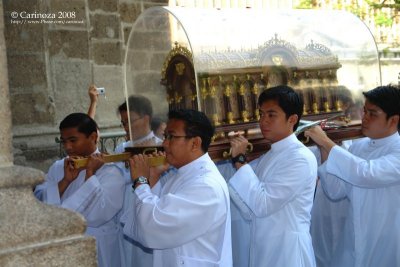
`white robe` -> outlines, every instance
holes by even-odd
[[[67,188],[61,198],[58,189],[58,183],[64,176],[64,159],[54,162],[50,168],[46,176],[45,182],[35,188],[34,194],[40,200],[48,204],[60,206],[79,213],[83,215],[87,222],[87,227],[86,234],[96,238],[98,263],[100,267],[116,267],[121,265],[120,251],[122,246],[122,241],[120,238],[120,228],[117,216],[122,207],[123,201],[124,180],[121,169],[114,164],[106,164],[96,171],[96,174],[85,180],[86,170],[81,171],[76,179]]]
[[[153,193],[148,185],[141,185],[134,191],[140,201],[125,214],[121,220],[125,222],[124,233],[148,247],[153,248],[154,258],[153,266],[158,267],[188,266],[193,267],[232,267],[230,210],[228,189],[226,183],[207,153],[206,154],[177,170],[170,171],[168,175],[162,177],[158,184],[162,184],[162,189],[158,196]]]
[[[344,230],[334,255],[331,266],[351,267],[400,266],[400,153],[400,135],[396,133],[388,137],[380,139],[365,138],[352,145],[348,151],[337,146],[333,147],[326,162],[319,169],[319,174],[323,188],[331,199],[347,198],[350,202]]]
[[[332,257],[333,252],[338,244],[338,237],[342,234],[349,206],[349,202],[348,199],[334,200],[329,199],[329,198],[323,190],[320,182],[318,182],[314,198],[313,208],[311,214],[311,233],[316,261],[316,265],[319,267],[329,267]],[[308,148],[313,152],[317,158],[318,164],[320,165],[320,159],[321,155],[318,147],[314,146]],[[348,149],[354,140],[346,140],[341,143],[343,148]]]
[[[229,181],[229,185],[235,190],[243,203],[237,203],[239,208],[244,204],[250,209],[254,215],[251,221],[250,232],[250,245],[249,266],[255,267],[266,266],[286,267],[291,266],[301,267],[306,266],[315,266],[315,261],[310,233],[310,217],[317,174],[317,163],[314,155],[293,134],[273,144],[268,152],[250,164],[243,165]]]
[[[133,267],[143,267],[152,266],[153,258],[153,254],[151,249],[145,247],[136,241],[123,234],[122,229],[121,230],[121,238],[123,243],[122,256],[122,267]],[[130,170],[124,165],[126,164],[122,162],[118,165],[123,169],[125,181],[125,187],[123,208],[118,216],[119,219],[126,211],[135,205],[135,199],[132,188],[132,182],[130,174]],[[157,145],[161,145],[163,141],[154,135],[152,131],[149,134],[137,140],[124,142],[118,145],[115,150],[115,153],[121,153],[125,152],[125,148],[134,146],[143,142],[152,141]]]
[[[231,227],[232,245],[233,267],[248,267],[249,263],[250,236],[252,223],[251,223],[254,218],[254,215],[250,209],[240,200],[240,196],[238,194],[232,187],[228,186],[230,198],[231,210]],[[233,165],[231,160],[224,160],[226,161],[221,161],[216,164],[220,172],[227,182],[233,175],[236,171],[236,169]],[[257,161],[253,161],[249,163],[251,166]],[[237,205],[241,205],[240,207]]]

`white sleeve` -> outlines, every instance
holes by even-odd
[[[252,211],[240,197],[239,195],[229,183],[228,183],[229,195],[231,200],[235,205],[243,218],[243,219],[250,220],[252,217]],[[217,167],[220,172],[227,182],[228,182],[230,178],[235,174],[236,170],[236,169],[233,165],[231,160],[227,160],[225,161],[221,161],[216,164]],[[250,163],[251,166],[255,164],[259,160],[255,160]]]
[[[164,195],[160,198],[152,193],[148,185],[142,185],[137,188],[135,192],[139,199],[134,211],[131,210],[128,214],[124,214],[125,218],[124,233],[129,236],[138,241],[147,247],[157,249],[165,249],[177,247],[188,242],[205,233],[209,228],[220,220],[225,220],[227,214],[219,213],[221,195],[209,185],[199,182],[195,182],[187,186],[183,186],[177,193],[171,193]]]
[[[377,188],[400,184],[400,150],[395,153],[384,155],[376,159],[366,160],[356,156],[338,146],[334,146],[331,150],[327,162],[327,172],[332,174],[355,186],[367,188]]]
[[[339,200],[345,198],[347,195],[347,191],[346,182],[342,180],[336,176],[329,173],[327,173],[326,166],[326,162],[324,162],[318,169],[318,174],[323,190],[330,200]]]
[[[268,173],[268,186],[264,181],[267,177],[257,177],[253,169],[247,164],[241,167],[230,180],[229,183],[235,190],[239,194],[241,198],[257,217],[265,217],[269,216],[280,209],[294,198],[295,198],[298,193],[308,186],[306,181],[307,177],[314,177],[309,182],[315,184],[317,176],[316,171],[317,166],[315,160],[315,166],[311,166],[305,157],[293,157],[280,162],[281,166],[272,173]]]
[[[125,181],[122,173],[120,169],[112,164],[104,165],[101,169],[97,170],[96,174],[88,178],[86,182],[76,191],[62,202],[62,207],[78,212],[84,216],[87,221],[89,227],[98,227],[113,218],[118,211],[122,208]]]
[[[34,194],[36,198],[45,203],[52,205],[61,205],[60,194],[59,195],[58,182],[63,178],[64,172],[64,160],[60,160],[55,162],[49,169],[49,170],[45,177],[45,182],[35,187]]]

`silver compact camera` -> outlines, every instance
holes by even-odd
[[[101,87],[97,88],[97,91],[99,95],[105,95],[106,90],[105,89],[104,87]]]

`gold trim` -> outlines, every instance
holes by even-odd
[[[129,153],[122,153],[120,154],[104,155],[104,159],[105,163],[124,161],[128,160],[131,156],[133,154]],[[148,160],[150,167],[152,167],[159,166],[165,164],[166,160],[167,159],[163,156],[158,156],[154,157],[150,157]],[[73,165],[75,169],[81,168],[82,167],[86,167],[86,166],[88,162],[88,158],[81,158],[77,159],[73,159]]]
[[[164,62],[163,67],[161,73],[162,80],[164,80],[168,77],[166,77],[166,72],[168,68],[170,62],[175,56],[180,55],[181,55],[187,58],[193,66],[193,56],[190,50],[187,48],[181,45],[177,42],[174,42],[174,46],[175,45],[171,51],[168,54]]]

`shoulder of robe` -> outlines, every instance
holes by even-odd
[[[115,170],[116,171],[121,175],[123,176],[124,170],[124,166],[123,166],[117,162],[112,162],[110,163],[106,163],[100,168],[104,171],[111,171]]]

